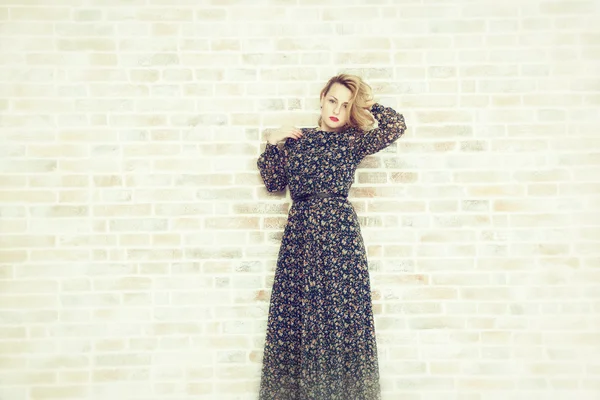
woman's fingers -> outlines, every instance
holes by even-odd
[[[301,130],[300,129],[296,129],[294,128],[290,133],[292,137],[293,137],[297,139],[301,138],[303,134]]]
[[[294,127],[282,127],[278,129],[278,134],[282,139],[285,138],[292,138],[297,139],[302,138],[303,134],[302,130]]]

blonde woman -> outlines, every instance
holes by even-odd
[[[354,179],[355,170],[362,159],[383,149],[398,139],[406,129],[403,116],[392,109],[373,102],[372,89],[358,76],[341,74],[331,78],[320,93],[321,110],[317,128],[275,130],[269,135],[265,150],[258,159],[257,166],[268,191],[282,191],[288,186],[293,200],[283,234],[270,302],[259,399],[312,399],[368,400],[380,398],[379,375],[367,257],[356,213],[347,196]]]

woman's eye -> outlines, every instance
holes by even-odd
[[[332,99],[329,100],[330,103],[334,103],[334,100]]]

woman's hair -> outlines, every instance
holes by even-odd
[[[358,128],[362,130],[369,130],[375,121],[362,109],[369,107],[373,104],[373,96],[371,87],[358,76],[347,74],[338,74],[330,79],[321,91],[320,98],[325,97],[333,84],[338,83],[344,86],[350,90],[352,94],[351,98],[348,103],[349,116],[347,126]],[[320,126],[322,121],[320,116],[317,124]]]

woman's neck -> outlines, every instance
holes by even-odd
[[[331,133],[335,132],[339,132],[340,131],[344,129],[342,128],[341,128],[338,130],[332,130],[328,128],[325,125],[325,129],[324,127],[321,123],[319,126],[318,124],[318,130],[325,132]]]

